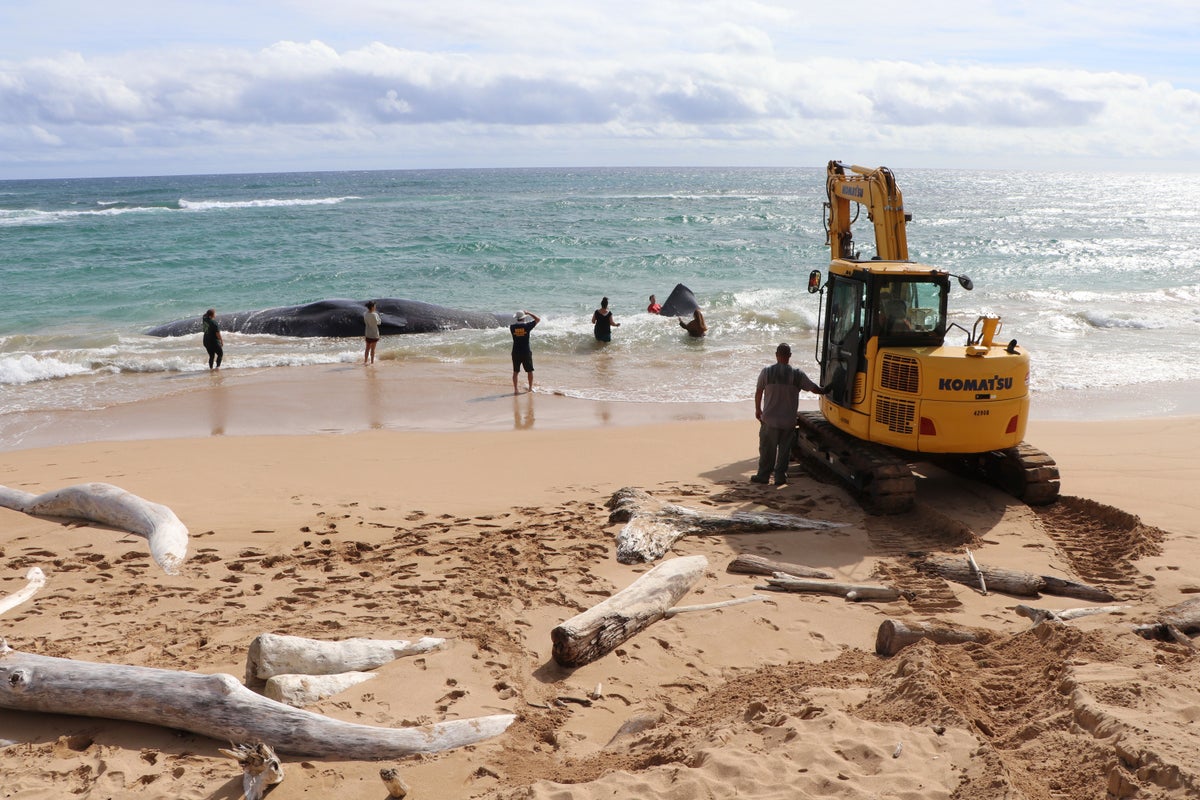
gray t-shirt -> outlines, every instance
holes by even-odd
[[[756,390],[763,390],[761,423],[772,428],[789,429],[796,427],[798,407],[798,398],[800,390],[813,391],[819,390],[819,386],[809,379],[802,371],[787,364],[776,363],[763,369],[758,378]]]

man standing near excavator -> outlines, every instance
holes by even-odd
[[[820,395],[827,394],[828,389],[817,385],[802,371],[790,366],[791,348],[787,343],[780,343],[776,350],[776,363],[764,368],[759,374],[755,395],[755,416],[760,421],[758,470],[750,479],[754,483],[767,484],[772,470],[776,486],[787,484],[787,470],[796,433],[799,391],[804,390]]]

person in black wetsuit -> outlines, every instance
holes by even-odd
[[[208,354],[209,370],[214,369],[214,359],[215,361],[215,368],[220,369],[223,357],[223,338],[218,325],[215,320],[215,309],[208,309],[202,318],[203,344]]]
[[[534,370],[529,335],[533,329],[540,321],[540,317],[530,312],[524,310],[514,313],[514,322],[509,326],[513,341],[512,350],[512,362],[513,368],[512,379],[514,395],[518,394],[518,377],[520,369],[524,368],[527,375],[528,390],[532,392]],[[528,316],[530,321],[524,320]]]
[[[611,328],[620,326],[621,325],[613,320],[612,313],[608,308],[609,300],[607,297],[603,297],[601,303],[601,307],[594,311],[592,319],[594,326],[594,335],[597,341],[606,342],[611,341]]]

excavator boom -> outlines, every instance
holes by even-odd
[[[902,194],[891,171],[885,167],[869,168],[830,161],[827,172],[827,233],[833,259],[856,260],[851,229],[856,214],[851,215],[851,203],[860,204],[866,207],[869,218],[874,224],[877,255],[880,260],[908,261],[908,252],[905,225],[912,217],[905,212]]]

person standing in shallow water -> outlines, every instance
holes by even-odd
[[[215,317],[215,309],[208,309],[202,317],[203,344],[208,354],[209,369],[219,369],[223,359],[223,338]]]
[[[620,326],[621,325],[613,320],[612,312],[608,309],[609,301],[608,297],[603,297],[601,303],[601,307],[594,311],[592,319],[594,326],[594,335],[597,341],[606,342],[611,341],[611,328]]]
[[[514,321],[509,327],[513,342],[511,351],[513,371],[512,375],[513,395],[518,394],[518,378],[520,369],[524,369],[527,376],[528,391],[532,393],[533,383],[533,362],[529,336],[534,327],[540,322],[540,318],[531,312],[523,310],[514,313]],[[530,320],[526,321],[527,316]]]
[[[364,364],[373,364],[375,360],[375,350],[380,337],[380,331],[381,317],[376,310],[376,304],[373,300],[366,304],[366,311],[363,316],[365,329],[365,341]]]
[[[697,338],[704,337],[708,329],[701,311],[697,308],[694,312],[692,319],[685,323],[682,319],[679,322],[680,326],[688,332],[689,336]]]

